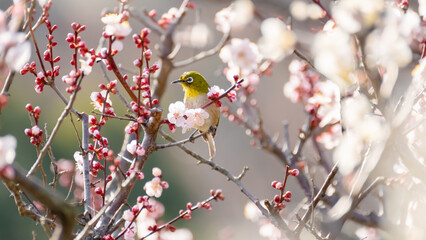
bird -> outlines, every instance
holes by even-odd
[[[200,73],[193,71],[189,71],[182,74],[179,79],[172,82],[173,83],[178,83],[182,86],[185,93],[184,98],[184,103],[186,108],[191,109],[200,108],[202,107],[211,101],[208,97],[207,92],[208,94],[210,86],[204,77]],[[208,112],[209,116],[205,121],[203,125],[194,127],[201,133],[205,133],[203,136],[204,141],[207,142],[209,151],[210,158],[213,158],[216,152],[214,137],[215,136],[217,127],[219,123],[220,117],[220,109],[214,104],[212,104],[207,107],[204,110]]]

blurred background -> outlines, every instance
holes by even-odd
[[[177,222],[175,226],[188,228],[193,232],[195,239],[260,239],[257,224],[244,219],[243,209],[248,200],[233,183],[229,182],[220,174],[203,165],[197,165],[195,160],[176,147],[153,153],[144,170],[145,180],[139,182],[129,200],[130,204],[136,203],[136,196],[143,194],[143,184],[152,178],[151,171],[152,167],[160,167],[163,171],[163,178],[171,185],[159,199],[166,207],[166,213],[162,220],[167,221],[177,215],[179,210],[184,208],[187,202],[196,202],[209,198],[209,189],[221,188],[226,198],[224,202],[213,203],[213,211],[199,210],[194,213],[191,221],[182,220]],[[222,118],[216,137],[217,154],[214,161],[238,175],[245,165],[250,169],[242,181],[249,190],[260,199],[272,199],[276,193],[270,186],[271,181],[284,178],[284,168],[273,156],[250,145],[250,137],[246,135],[243,128]],[[42,108],[40,121],[50,133],[65,105],[47,86],[42,94],[37,94],[34,90],[34,78],[28,75],[24,76],[17,74],[10,91],[10,102],[0,117],[0,135],[13,134],[18,140],[16,162],[23,168],[28,170],[36,158],[35,150],[24,133],[24,129],[31,126],[27,112],[24,107],[28,103]],[[117,0],[74,0],[72,1],[53,1],[50,19],[52,23],[60,26],[54,35],[58,45],[53,52],[61,57],[61,76],[69,73],[71,66],[69,62],[72,52],[64,38],[71,30],[70,23],[75,22],[88,26],[81,36],[90,48],[96,48],[104,26],[100,19],[102,12],[118,6]],[[272,67],[272,76],[263,76],[255,94],[260,106],[266,131],[278,139],[282,138],[283,120],[289,121],[291,144],[295,143],[298,131],[304,121],[303,105],[292,104],[283,94],[284,83],[288,80],[288,63],[296,57],[292,55]],[[32,239],[32,230],[39,234],[37,239],[46,239],[45,234],[28,218],[19,216],[17,209],[6,188],[0,187],[0,239]],[[216,12],[229,5],[232,1],[219,0],[211,1],[194,1],[197,9],[188,13],[178,30],[198,22],[206,24],[209,30],[207,44],[197,49],[183,48],[176,59],[182,59],[214,46],[221,39],[221,34],[215,30],[214,17]],[[168,81],[176,80],[183,71],[195,70],[203,74],[211,84],[226,89],[230,85],[221,72],[225,65],[216,55],[196,63],[173,71]],[[71,159],[75,151],[79,150],[75,134],[70,121],[66,120],[52,146],[55,159]],[[78,111],[90,113],[93,109],[90,103],[90,93],[98,90],[97,85],[106,82],[98,65],[95,64],[92,73],[84,79],[75,107]],[[259,14],[270,17],[277,16],[288,17],[288,5],[290,1],[253,1]],[[121,147],[125,122],[118,120],[110,120],[106,126],[102,128],[103,135],[109,139],[112,149],[118,152]],[[130,5],[141,11],[155,9],[160,16],[171,7],[180,7],[181,0],[159,0],[157,1],[132,1]],[[138,54],[129,36],[125,41],[124,50],[117,55],[117,61],[130,70],[135,67],[131,64]],[[261,34],[259,28],[261,20],[254,18],[246,28],[232,33],[232,37],[248,38],[255,43]],[[183,93],[180,86],[169,85],[160,105],[166,112],[169,104],[183,98]],[[303,195],[293,179],[289,179],[288,189],[293,191],[293,200],[288,205],[288,209],[294,209],[294,205],[301,201]],[[300,25],[305,23],[294,22],[293,27],[302,43],[310,40],[309,30]],[[186,144],[189,148],[207,157],[207,145],[198,139],[195,144]],[[125,108],[115,95],[111,100],[118,116],[126,113]],[[39,45],[44,47],[46,43],[44,26],[35,32]],[[158,37],[151,33],[151,47],[153,51],[154,62],[156,58]],[[133,20],[129,20],[134,33],[138,33],[144,26]],[[0,1],[0,7],[3,11],[11,4],[12,0]],[[176,139],[184,139],[189,135],[182,135],[179,128],[173,135]],[[58,77],[57,85],[65,93],[66,87]],[[49,169],[49,159],[45,157],[45,169]],[[309,150],[305,153],[308,158],[315,157]],[[65,196],[67,189],[57,189]],[[309,26],[315,29],[315,23],[310,22]],[[304,149],[310,149],[310,141]]]

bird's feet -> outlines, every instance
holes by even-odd
[[[199,130],[195,130],[189,137],[190,138],[188,138],[191,143],[194,143],[195,139],[194,137],[195,135],[198,131]]]

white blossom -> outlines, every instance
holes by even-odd
[[[91,55],[90,53],[86,53],[84,57],[86,58],[84,59],[79,59],[80,64],[80,68],[81,70],[84,74],[86,76],[90,74],[92,70],[92,66],[89,65],[89,62],[91,62]]]
[[[21,32],[15,32],[4,29],[4,31],[0,31],[0,56],[4,57],[5,62],[9,68],[15,71],[19,71],[29,60],[31,55],[31,43],[25,40],[25,34]]]
[[[229,67],[235,67],[239,68],[242,72],[250,72],[258,67],[258,65],[262,59],[257,45],[249,40],[250,39],[245,39],[233,38],[228,45],[224,46],[220,51],[219,56],[223,62],[228,64]]]
[[[337,24],[338,25],[347,32],[352,34],[358,32],[363,28],[367,28],[373,25],[379,17],[385,6],[384,4],[384,0],[342,0],[332,7],[332,12],[333,16]]]
[[[155,177],[150,181],[146,182],[144,189],[145,190],[147,195],[153,197],[151,196],[155,196],[157,198],[159,198],[162,194],[163,188],[161,185],[161,180],[159,177]]]
[[[313,3],[308,4],[304,1],[296,0],[297,1],[292,1],[290,5],[290,12],[293,17],[297,20],[299,21],[303,21],[309,18],[313,19],[314,20],[318,19],[322,17],[323,11],[317,4]]]
[[[179,127],[183,127],[185,123],[185,114],[186,108],[183,102],[179,101],[172,103],[169,106],[169,112],[167,115],[167,117],[170,123],[174,124]]]
[[[412,31],[420,25],[419,16],[411,10],[408,10],[406,14],[402,13],[397,7],[389,7],[383,20],[383,27],[376,29],[368,35],[366,43],[367,63],[371,65],[374,64],[378,64],[385,66],[393,62],[397,64],[400,67],[404,67],[411,62],[413,53],[410,48],[409,41]]]
[[[259,229],[259,232],[260,236],[267,238],[270,240],[281,240],[281,231],[272,224],[273,223],[267,222],[269,223],[262,224]]]
[[[192,240],[194,239],[192,234],[190,230],[186,229],[178,229],[173,232],[169,231],[163,231],[161,234],[161,239],[164,240]]]
[[[329,21],[324,27],[326,29],[330,28],[329,30],[325,30],[317,34],[312,45],[312,51],[314,58],[315,67],[323,74],[338,85],[342,90],[354,84],[354,78],[352,74],[356,67],[355,56],[355,51],[353,39],[350,35],[338,27],[335,27],[332,22]]]
[[[76,162],[76,166],[78,171],[79,170],[81,174],[82,174],[84,170],[83,163],[84,160],[83,159],[82,153],[80,151],[76,151],[74,154],[74,159]]]
[[[0,169],[4,168],[7,164],[8,165],[12,164],[15,158],[16,152],[15,150],[17,145],[17,141],[15,137],[11,135],[5,135],[7,136],[0,137]]]
[[[107,90],[103,90],[100,92],[93,92],[91,93],[90,98],[92,101],[92,103],[98,111],[102,112],[103,110],[104,102],[105,98],[107,95]],[[110,99],[109,93],[108,96],[105,102],[107,106],[105,110],[107,110],[112,107],[108,107],[108,106],[112,106],[112,102]]]
[[[124,37],[128,36],[131,32],[132,30],[128,22],[126,21],[122,21],[123,16],[120,14],[111,13],[101,18],[101,20],[105,25],[106,23],[105,29],[105,33],[112,36],[119,37]]]
[[[251,21],[253,17],[254,7],[253,3],[249,0],[237,0],[232,3],[229,7],[223,9],[216,13],[214,22],[215,20],[216,26],[218,31],[225,32],[232,30],[243,30],[246,25]]]
[[[244,207],[244,214],[245,218],[253,222],[258,222],[263,216],[261,212],[257,206],[252,202],[247,202],[245,206]]]
[[[262,37],[258,40],[259,48],[263,56],[274,61],[280,61],[286,56],[292,53],[297,40],[296,34],[292,31],[288,29],[284,22],[276,18],[268,18],[262,22],[261,27]]]
[[[162,172],[160,168],[156,167],[155,166],[152,170],[152,172],[153,176],[157,177],[161,177],[162,176]]]

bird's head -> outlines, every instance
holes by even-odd
[[[179,83],[182,85],[183,89],[185,92],[186,97],[191,97],[196,96],[200,94],[204,94],[208,93],[208,88],[210,87],[209,85],[203,76],[199,73],[194,71],[189,71],[191,72],[187,72],[183,73],[179,79],[172,82],[173,83]]]

